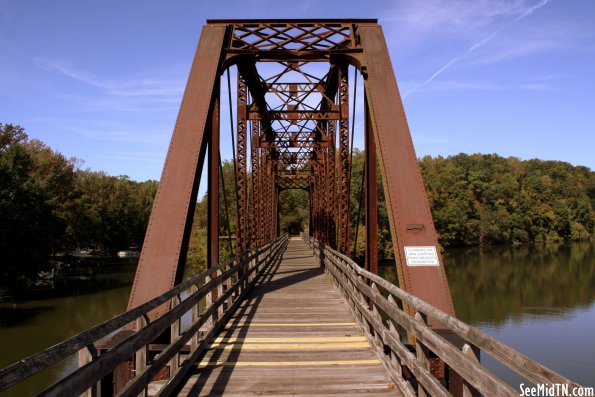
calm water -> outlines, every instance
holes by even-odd
[[[131,283],[134,277],[135,265],[126,260],[119,262],[118,270],[106,274],[81,276],[64,280],[56,284],[54,290],[40,290],[33,293],[27,299],[17,303],[16,306],[0,304],[0,369],[21,359],[79,333],[124,311],[126,307]],[[55,381],[76,368],[76,357],[72,357],[37,374],[27,381],[4,392],[0,392],[0,396],[29,396],[36,395]]]
[[[595,243],[552,247],[498,247],[451,250],[444,255],[450,287],[458,317],[562,374],[584,385],[595,385]],[[0,367],[4,367],[16,361],[84,330],[125,310],[135,266],[126,265],[123,271],[72,280],[57,287],[54,291],[45,292],[12,306],[0,306]],[[73,357],[37,375],[25,384],[0,394],[0,396],[23,396],[34,395],[55,380],[75,368],[76,362]],[[498,367],[484,354],[481,360],[516,387],[520,383],[513,375]],[[381,265],[381,276],[396,281],[394,265]]]
[[[523,246],[515,247],[503,246],[449,250],[444,255],[448,279],[457,317],[582,385],[595,386],[595,243],[576,243],[562,246]],[[481,361],[516,388],[522,381],[507,369],[500,367],[484,353]],[[380,270],[384,278],[397,281],[393,265],[382,265]]]

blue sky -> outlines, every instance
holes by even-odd
[[[436,0],[356,1],[314,1],[284,2],[277,0],[225,1],[130,1],[0,0],[0,122],[23,125],[32,138],[37,138],[69,157],[75,156],[86,161],[83,166],[117,175],[127,175],[136,180],[159,179],[173,126],[202,25],[209,18],[378,18],[384,29],[418,156],[482,152],[511,156],[559,160],[595,168],[595,0],[496,0],[486,1]]]

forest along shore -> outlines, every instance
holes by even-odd
[[[125,176],[113,176],[83,168],[80,159],[65,157],[38,140],[29,138],[22,127],[0,123],[0,250],[2,257],[0,272],[0,297],[8,297],[21,280],[31,282],[51,275],[58,263],[63,263],[67,253],[91,250],[113,256],[120,250],[141,247],[157,187],[158,181],[136,182]],[[441,247],[445,248],[497,244],[547,244],[593,239],[595,226],[595,173],[588,168],[558,161],[522,160],[515,157],[504,158],[495,154],[461,154],[453,156],[423,157],[419,161]],[[351,252],[355,258],[362,258],[364,249],[364,222],[361,212],[360,192],[363,179],[363,152],[354,148],[350,190]],[[280,220],[282,232],[297,233],[308,229],[309,194],[302,190],[285,190],[280,195]],[[207,224],[206,195],[197,201],[187,258],[188,273],[199,271],[205,267]],[[221,165],[225,188],[219,194],[221,217],[219,236],[232,236],[236,230],[234,164],[226,159]],[[388,219],[379,169],[378,174],[379,223],[379,257],[387,259],[393,257]],[[225,260],[235,249],[233,238],[222,239],[220,259]],[[225,215],[226,203],[231,203]]]

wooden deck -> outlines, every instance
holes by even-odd
[[[300,238],[292,238],[280,263],[273,264],[261,282],[257,284],[197,365],[194,372],[179,392],[183,396],[310,395],[341,395],[364,394],[379,396],[400,395],[393,383],[355,322],[348,308],[319,265],[318,261]]]
[[[381,396],[396,395],[462,396],[479,394],[484,395],[518,396],[518,390],[495,375],[478,360],[478,352],[485,353],[529,383],[567,385],[570,391],[581,386],[403,290],[375,274],[363,269],[351,259],[307,236],[289,241],[286,234],[241,255],[230,258],[137,307],[12,365],[0,371],[0,391],[5,390],[77,352],[81,361],[79,368],[43,391],[44,396],[92,396],[112,393],[114,374],[127,375],[122,369],[130,368],[131,379],[120,376],[120,387],[113,394],[129,396],[166,396],[327,395],[342,396],[360,394]],[[169,303],[171,307],[164,315],[152,321],[145,321],[154,309]],[[399,329],[405,329],[416,345],[405,344]],[[166,332],[172,336],[169,344],[156,344]],[[364,338],[352,314],[358,319],[372,344]],[[123,325],[137,323],[137,330],[123,330]],[[205,300],[215,288],[220,291],[217,297]],[[440,324],[442,328],[434,331],[427,323]],[[102,348],[106,340],[113,344],[106,352]],[[319,259],[324,262],[324,273],[318,264]]]

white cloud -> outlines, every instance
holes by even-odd
[[[388,27],[394,29],[394,37],[404,45],[417,45],[419,42],[437,37],[448,38],[459,37],[476,38],[478,32],[483,32],[485,28],[490,28],[498,23],[523,14],[530,9],[526,1],[520,0],[481,1],[459,0],[426,0],[422,2],[414,0],[408,0],[397,3],[392,9],[387,11],[381,19],[382,22],[388,22]]]
[[[468,8],[466,12],[461,12],[460,18],[454,18],[453,22],[449,22],[450,27],[460,26],[462,22],[470,25],[463,30],[469,32],[482,28],[481,39],[475,41],[464,50],[452,57],[430,76],[405,93],[404,98],[431,83],[439,76],[458,62],[469,57],[492,41],[506,28],[510,25],[521,21],[548,4],[552,0],[542,0],[538,2],[528,5],[521,1],[509,2],[473,2],[474,6]],[[462,4],[471,4],[467,2],[455,1],[453,6],[444,8],[449,12],[433,13],[427,13],[428,26],[435,26],[439,27],[451,19],[443,16],[452,17],[453,12],[459,11]],[[433,6],[441,2],[434,0],[427,3]],[[523,51],[532,51],[529,46]],[[512,55],[499,54],[504,57]],[[507,17],[501,21],[502,17]]]
[[[104,94],[116,96],[135,97],[180,97],[183,92],[184,82],[181,78],[172,80],[150,79],[135,79],[123,81],[112,80],[99,77],[88,71],[76,68],[63,61],[50,60],[39,58],[35,60],[38,66],[46,70],[53,71],[75,80],[89,86],[97,89]]]
[[[136,112],[153,113],[152,118],[163,116],[168,117],[177,112],[181,99],[181,95],[178,97],[158,97],[154,98],[142,97],[128,97],[104,95],[95,95],[73,94],[61,92],[55,92],[51,95],[56,99],[68,102],[72,104],[72,109],[78,112],[115,112],[119,113],[132,112]]]
[[[150,162],[162,164],[165,159],[165,152],[127,152],[111,155],[98,155],[97,157],[99,158],[117,160],[133,161],[146,162]]]
[[[76,131],[77,133],[96,140],[133,143],[154,144],[161,144],[159,145],[167,144],[167,140],[169,139],[169,132],[165,134],[142,132],[132,132],[129,130],[89,130],[85,129]]]
[[[418,88],[419,92],[451,91],[456,90],[500,91],[513,91],[517,90],[528,91],[559,92],[565,91],[547,82],[550,80],[542,80],[530,79],[529,81],[521,83],[497,84],[484,81],[469,81],[447,80],[439,80],[435,81],[431,84],[422,86]],[[410,82],[404,82],[404,85],[411,87],[415,86]]]

